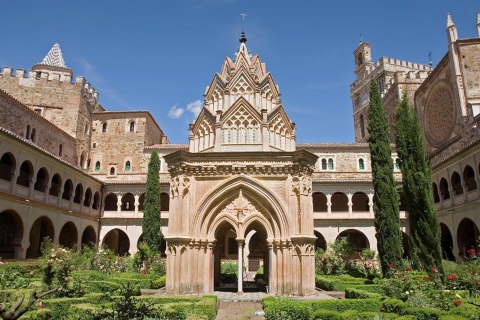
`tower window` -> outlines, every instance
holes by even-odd
[[[331,159],[328,159],[328,170],[334,170],[334,164],[333,159],[329,158]]]
[[[31,130],[31,129],[30,125],[27,125],[27,128],[25,138],[28,140],[30,136]]]
[[[135,124],[132,120],[132,122],[130,122],[130,132],[134,132],[135,130]]]
[[[128,172],[131,170],[131,165],[130,161],[126,161],[125,166],[125,171]]]
[[[59,144],[58,155],[61,157],[63,154],[63,145],[61,144]]]
[[[106,122],[102,124],[102,132],[105,133],[107,129],[107,123]]]
[[[100,161],[97,161],[95,164],[95,170],[96,172],[100,171]]]
[[[396,170],[400,170],[400,159],[398,158],[396,158],[394,162],[394,169]]]
[[[36,129],[34,128],[32,128],[31,134],[30,138],[32,142],[35,142],[36,136]]]
[[[116,168],[112,167],[110,169],[110,175],[115,175],[115,169]]]
[[[327,170],[327,161],[326,159],[322,159],[321,162],[321,170]]]
[[[359,170],[365,170],[365,166],[364,159],[360,158],[358,161],[358,164]]]

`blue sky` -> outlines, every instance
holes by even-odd
[[[195,118],[194,113],[201,104],[206,87],[220,69],[225,57],[234,55],[242,27],[241,11],[246,12],[245,30],[251,52],[259,55],[279,87],[284,108],[297,126],[297,142],[354,142],[352,111],[349,88],[354,79],[354,61],[352,53],[359,43],[359,34],[372,45],[372,56],[375,61],[384,56],[427,64],[429,50],[435,66],[447,51],[446,16],[450,12],[457,27],[460,38],[476,37],[476,15],[480,10],[480,2],[476,0],[407,0],[399,1],[371,0],[360,1],[202,0],[154,1],[94,0],[74,1],[69,0],[27,1],[18,0],[2,2],[0,67],[7,66],[29,70],[33,64],[40,62],[54,43],[60,44],[67,66],[74,70],[74,74],[83,76],[100,92],[100,103],[108,110],[150,110],[172,143],[188,143],[188,126]]]

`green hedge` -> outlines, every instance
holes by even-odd
[[[373,298],[359,299],[331,300],[301,301],[285,298],[276,298],[270,297],[263,300],[265,315],[266,319],[353,319],[371,319],[376,315],[381,315],[386,319],[396,319],[400,316],[406,319],[431,320],[440,319],[461,319],[466,318],[471,320],[473,315],[475,319],[479,319],[480,310],[476,310],[477,308],[465,302],[459,307],[453,308],[449,311],[434,310],[425,308],[413,307],[398,299]]]
[[[372,292],[361,287],[356,287],[358,288],[353,287],[355,288],[349,288],[345,289],[345,298],[348,299],[360,299],[377,298],[381,298],[381,294],[373,292]]]
[[[49,309],[44,308],[42,309],[38,309],[30,311],[24,314],[20,319],[23,320],[47,320],[52,319],[52,311]]]
[[[368,280],[359,278],[355,278],[348,275],[335,276],[315,275],[315,281],[316,287],[328,291],[344,291],[348,287],[360,285],[365,285]]]
[[[164,287],[165,287],[166,283],[166,276],[162,276],[158,278],[154,280],[153,279],[152,288],[153,289],[158,289]]]

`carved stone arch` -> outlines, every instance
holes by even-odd
[[[243,230],[244,234],[240,237],[245,238],[250,228],[257,230],[254,225],[258,225],[262,227],[266,233],[266,238],[271,240],[274,236],[274,231],[271,226],[271,221],[268,220],[264,215],[258,214],[254,214],[249,216],[244,220],[243,225]]]
[[[272,229],[277,238],[282,238],[286,236],[291,222],[284,207],[281,203],[277,196],[260,183],[244,175],[240,175],[223,182],[209,193],[204,196],[201,200],[194,218],[192,222],[192,230],[196,230],[200,231],[203,225],[210,220],[212,216],[227,204],[226,199],[230,201],[237,197],[240,190],[250,199],[256,199],[267,211],[271,215],[272,221]]]
[[[233,229],[234,227],[236,235],[240,234],[237,225],[237,221],[231,216],[226,214],[222,214],[222,215],[216,217],[212,224],[211,225],[208,232],[207,239],[216,239],[220,230],[222,226],[226,223],[230,224]]]

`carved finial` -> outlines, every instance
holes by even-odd
[[[432,58],[432,53],[430,50],[428,55],[429,59],[429,66],[431,67],[433,65]]]

